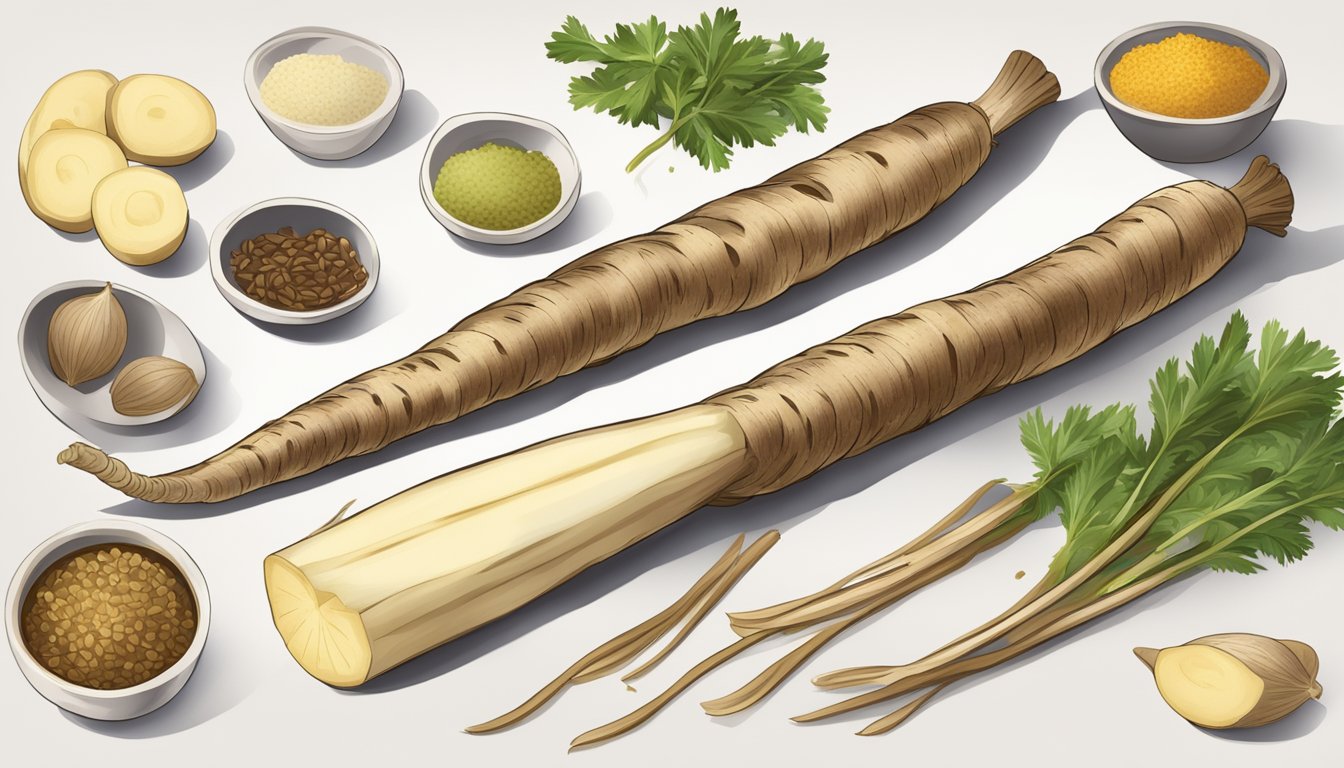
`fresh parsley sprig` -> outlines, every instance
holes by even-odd
[[[816,86],[826,80],[820,72],[828,60],[823,44],[810,38],[804,42],[785,32],[773,41],[760,36],[741,37],[737,11],[720,7],[712,18],[703,12],[697,25],[668,31],[666,24],[652,16],[645,22],[616,25],[615,31],[599,40],[576,18],[570,15],[546,45],[548,57],[564,63],[591,62],[600,65],[588,75],[571,78],[569,99],[576,109],[587,108],[608,113],[624,124],[666,126],[663,133],[637,154],[625,168],[631,172],[668,141],[690,153],[704,167],[716,172],[729,167],[734,147],[770,146],[791,129],[804,133],[825,128],[828,110]]]

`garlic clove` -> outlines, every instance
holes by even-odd
[[[1297,656],[1307,674],[1314,679],[1319,671],[1319,658],[1315,650],[1310,646],[1300,641],[1281,639],[1279,641]]]
[[[112,290],[112,285],[108,282],[101,291],[71,298],[57,307],[49,322],[47,342],[49,363],[55,375],[71,387],[100,377],[112,371],[123,355],[127,340],[127,322],[124,310]]]
[[[1295,641],[1282,641],[1253,634],[1231,633],[1203,637],[1182,645],[1163,649],[1137,648],[1133,651],[1152,670],[1159,692],[1171,708],[1195,725],[1213,729],[1253,727],[1277,721],[1294,711],[1309,699],[1320,697],[1322,688],[1315,678],[1316,654],[1308,645]]]
[[[193,399],[200,386],[192,369],[181,362],[162,356],[150,356],[140,358],[129,363],[118,373],[111,386],[110,392],[113,408],[123,415],[135,417],[156,414],[177,406],[179,410]]]

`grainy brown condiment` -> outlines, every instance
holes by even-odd
[[[247,241],[231,253],[230,266],[236,284],[250,297],[268,306],[286,310],[307,311],[329,307],[354,296],[368,281],[368,273],[348,240],[318,227],[301,238],[290,226],[273,233],[266,233]]]
[[[54,674],[71,683],[97,689],[120,689],[144,683],[177,662],[190,646],[196,631],[196,600],[175,566],[163,555],[138,546],[102,544],[65,556],[47,568],[30,588],[23,607],[22,634],[25,645],[36,660]]]

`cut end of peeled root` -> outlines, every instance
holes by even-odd
[[[334,687],[354,687],[368,680],[372,659],[370,645],[362,622],[358,613],[347,608],[336,595],[316,590],[301,571],[282,558],[272,555],[264,561],[264,577],[275,626],[295,660],[313,677]]]

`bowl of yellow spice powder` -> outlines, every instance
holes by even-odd
[[[1094,71],[1095,84],[1105,109],[1121,133],[1140,150],[1159,160],[1185,163],[1206,162],[1224,158],[1250,145],[1269,124],[1286,91],[1286,74],[1281,56],[1267,43],[1239,31],[1218,25],[1192,22],[1167,22],[1136,28],[1116,38],[1099,54]]]
[[[205,643],[210,616],[210,601],[202,573],[186,552],[169,537],[140,524],[118,521],[94,521],[73,526],[44,541],[19,565],[8,591],[5,617],[10,648],[23,674],[37,692],[63,709],[82,716],[102,720],[124,720],[142,716],[164,705],[181,690],[194,670]]]
[[[484,243],[514,244],[537,238],[559,225],[573,211],[581,188],[581,171],[572,146],[556,127],[541,120],[505,113],[482,112],[458,115],[444,122],[430,139],[420,170],[421,198],[432,216],[448,231],[460,237]]]

